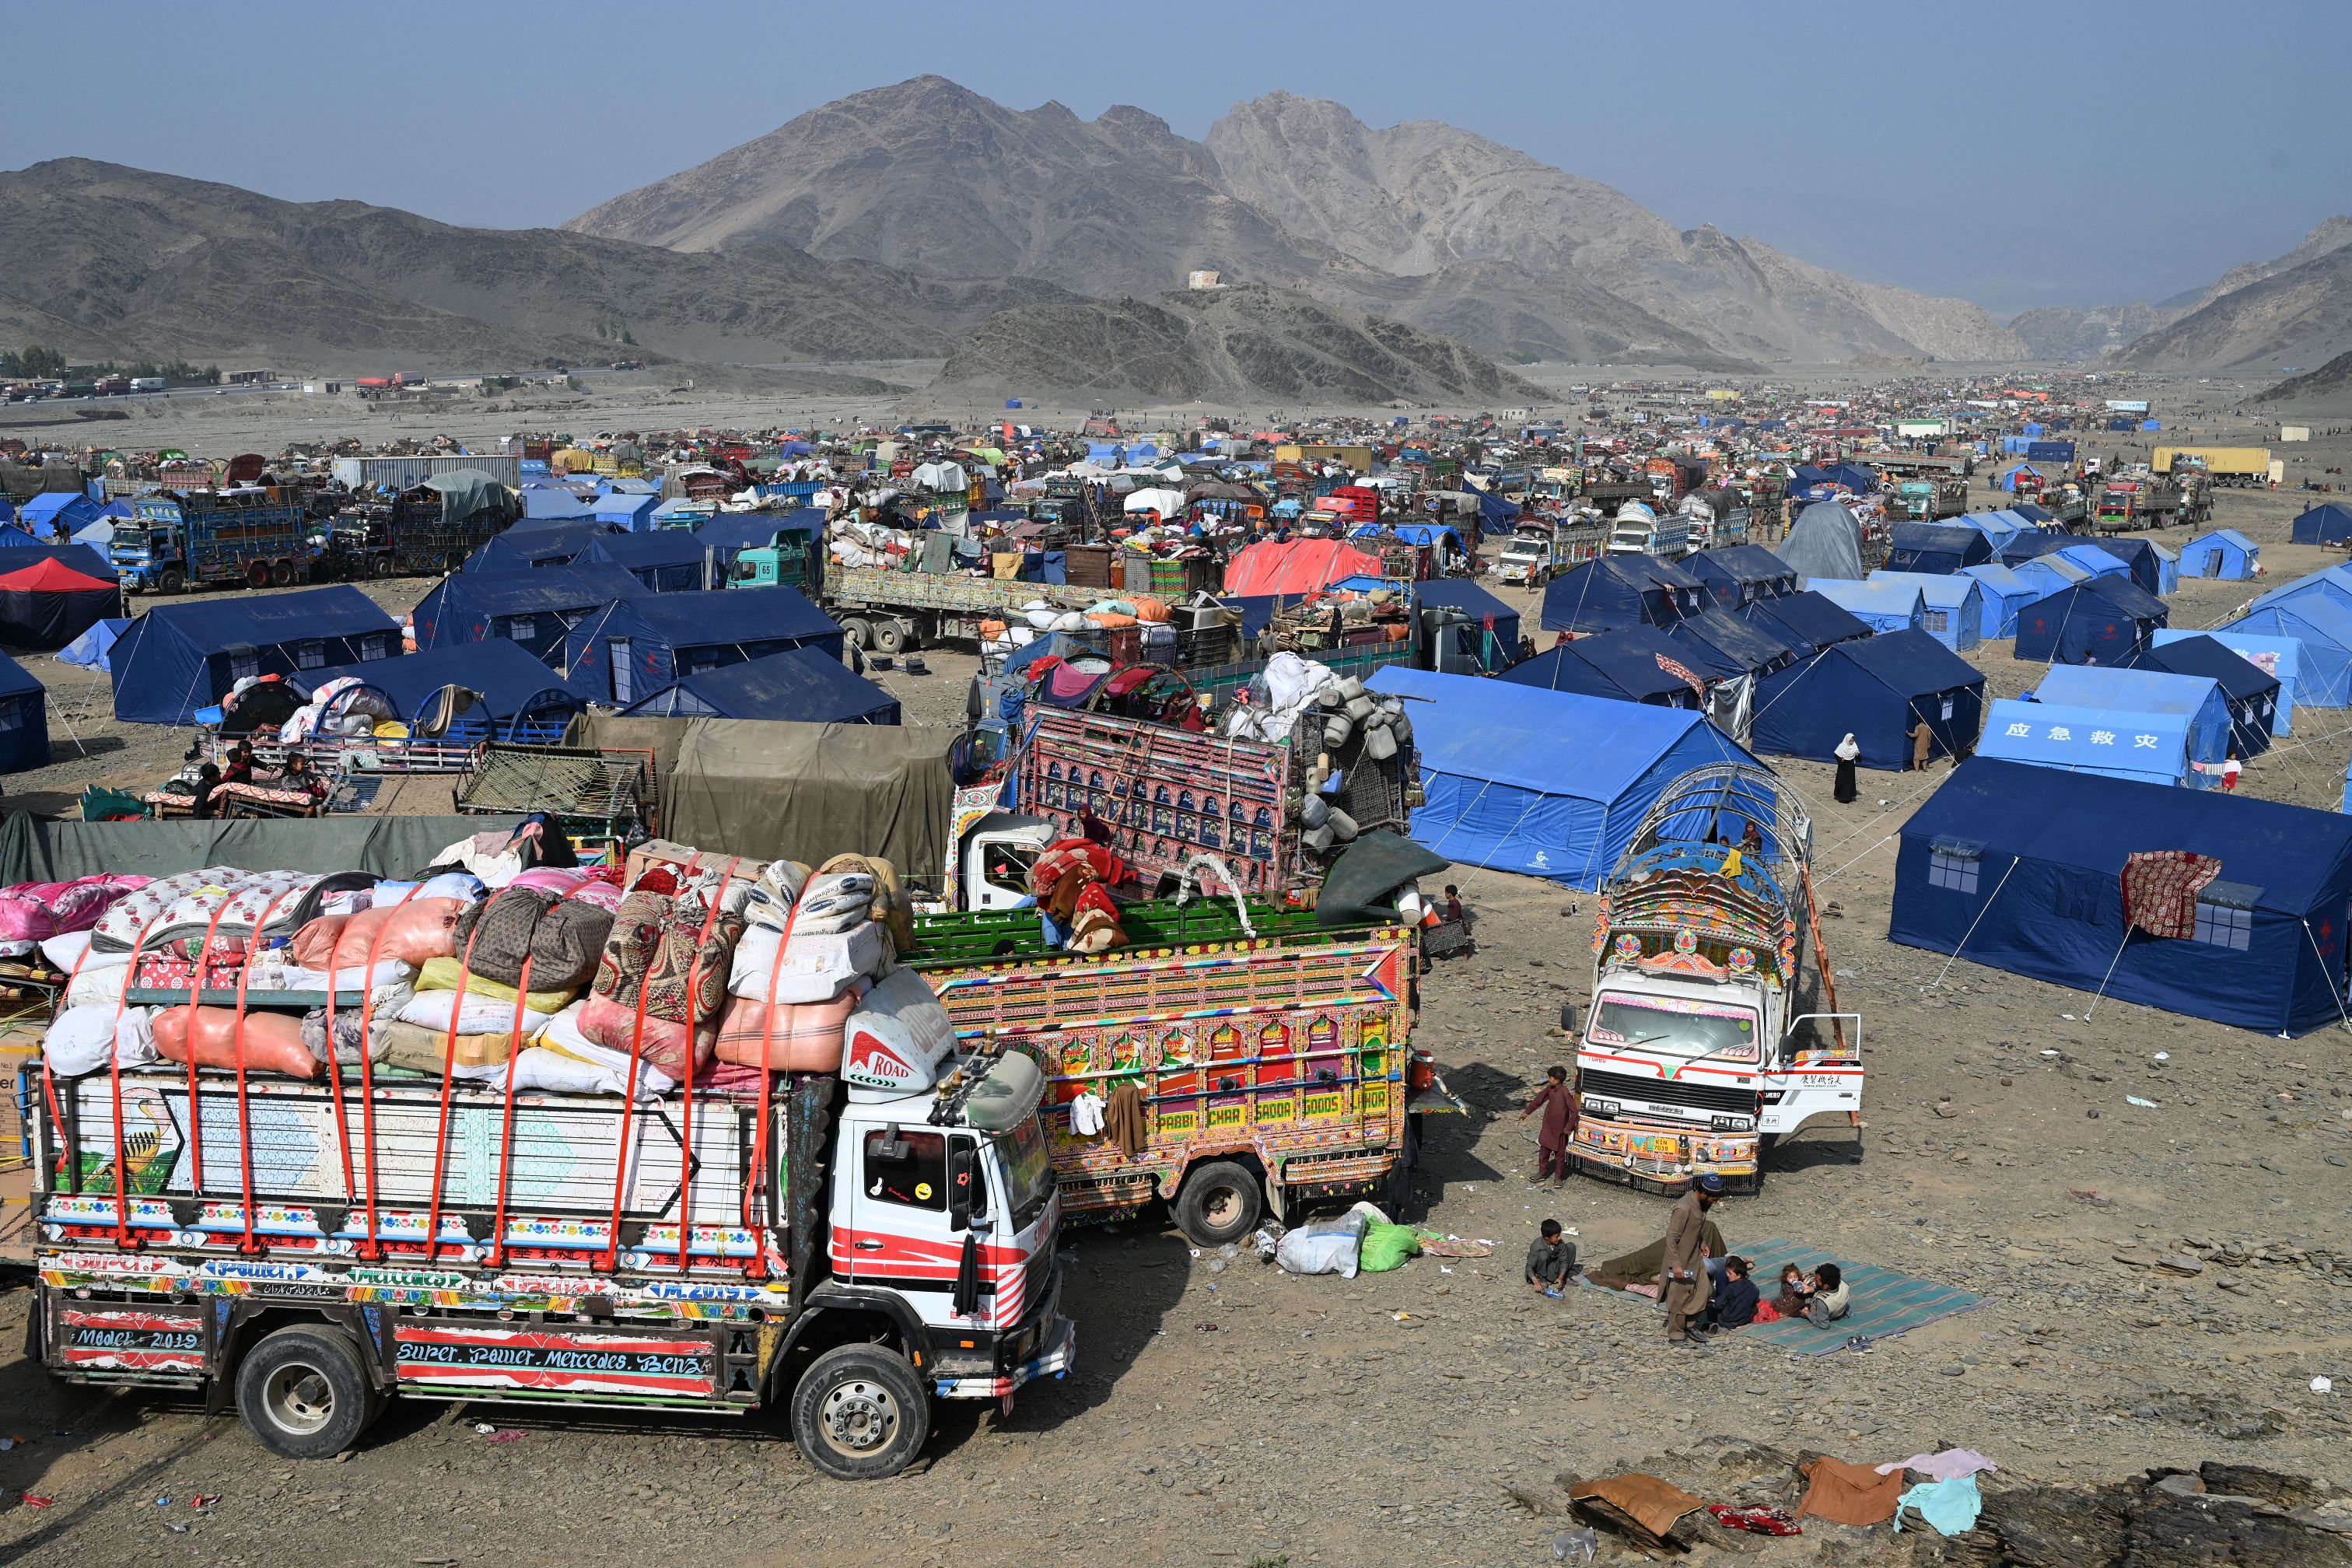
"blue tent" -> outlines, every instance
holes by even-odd
[[[1850,510],[1836,501],[1822,501],[1805,507],[1796,517],[1785,538],[1775,548],[1774,553],[1797,572],[1807,587],[1827,579],[1859,581],[1864,574],[1861,555],[1862,532],[1860,523]]]
[[[1736,679],[1744,675],[1764,675],[1784,668],[1795,660],[1796,651],[1760,625],[1741,619],[1711,604],[1696,616],[1687,617],[1666,629],[1666,637],[1682,653],[1682,661],[1711,682]]]
[[[1868,625],[1824,595],[1809,590],[1779,598],[1757,601],[1744,607],[1740,616],[1803,657],[1837,643],[1871,637],[1874,633]]]
[[[478,547],[463,563],[463,570],[469,573],[537,568],[571,563],[591,540],[614,531],[611,525],[592,517],[517,523]]]
[[[2081,548],[2103,552],[2124,563],[2134,584],[2150,594],[2161,595],[2165,590],[2165,569],[2162,556],[2154,542],[2143,538],[2101,536],[2084,541]]]
[[[1970,528],[1985,535],[1991,544],[1995,553],[1990,559],[1997,563],[2000,550],[2020,532],[2036,525],[2011,508],[1966,513],[1949,521]]]
[[[2210,679],[2220,686],[2230,713],[2233,750],[2247,762],[2271,747],[2280,685],[2276,677],[2266,673],[2211,636],[2200,634],[2168,642],[2154,643],[2137,656],[2130,668]]]
[[[900,724],[901,704],[884,689],[844,668],[838,656],[799,647],[754,659],[691,674],[645,697],[624,710],[628,716],[702,716],[820,723]]]
[[[17,506],[16,522],[37,538],[62,542],[69,540],[76,530],[98,521],[102,514],[100,505],[83,493],[73,491],[50,491],[33,496]]]
[[[2189,577],[2233,581],[2250,580],[2255,576],[2260,556],[2260,545],[2234,529],[2222,528],[2210,531],[2189,541],[2182,548],[2181,574]]]
[[[1498,673],[1517,660],[1521,626],[1520,614],[1468,578],[1439,578],[1415,584],[1414,595],[1421,607],[1457,610],[1470,616],[1469,626],[1455,627],[1461,651],[1475,660],[1477,669],[1486,673]]]
[[[1984,611],[1982,585],[1973,577],[1961,573],[1949,574],[1879,570],[1872,573],[1866,584],[1890,583],[1917,589],[1921,599],[1920,627],[1958,653],[1976,647],[1981,639]]]
[[[1993,559],[1993,542],[1984,531],[1973,527],[1905,521],[1895,524],[1886,568],[1897,572],[1938,574],[1950,574]]]
[[[1857,464],[1841,463],[1825,466],[1800,465],[1794,470],[1787,487],[1791,500],[1809,501],[1831,499],[1838,494],[1849,492],[1858,496],[1873,494],[1880,488],[1876,473]]]
[[[2014,494],[2018,487],[2017,482],[2021,475],[2029,475],[2039,478],[2039,471],[2027,464],[2021,463],[2000,474],[1997,486],[2001,489]]]
[[[2080,990],[2266,1033],[2301,1033],[2338,1023],[2345,1014],[2346,908],[2352,900],[2352,817],[2216,792],[2206,794],[1985,759],[1971,760],[1943,784],[1904,825],[1896,868],[1890,940]],[[2199,894],[2191,935],[2161,938],[2128,922],[2124,878],[2133,853],[2181,850],[2220,860],[2221,876]]]
[[[391,658],[401,651],[401,626],[355,586],[337,585],[268,596],[210,599],[157,605],[132,620],[114,645],[111,662],[115,717],[128,721],[181,724],[194,723],[197,710],[217,705],[240,678],[272,674],[290,678],[299,672]]]
[[[47,766],[52,761],[47,726],[46,691],[40,682],[12,659],[0,653],[0,773],[22,772]]]
[[[2231,714],[2219,683],[2210,679],[2136,668],[2057,665],[2025,700],[1999,700],[1982,742],[1984,753],[2045,765],[2204,788],[2220,786],[2219,768],[2231,745]],[[2198,764],[2211,764],[2216,772],[2201,772]]]
[[[1677,567],[1646,555],[1606,555],[1580,563],[1548,584],[1540,625],[1545,631],[1588,634],[1642,625],[1664,626],[1699,608],[1706,591],[1701,581]]]
[[[2296,642],[2299,650],[2294,701],[2298,708],[2352,708],[2352,613],[2321,596],[2311,596],[2278,605],[2260,606],[2213,632],[2226,640],[2248,634]]]
[[[842,650],[843,630],[793,587],[774,586],[647,595],[608,605],[582,621],[565,638],[564,666],[577,688],[622,707],[687,675],[803,646],[838,657]]]
[[[1375,691],[1405,699],[1413,723],[1426,804],[1412,812],[1412,837],[1451,861],[1532,875],[1577,888],[1593,889],[1611,872],[1645,813],[1673,780],[1698,767],[1756,760],[1696,712],[1388,666],[1366,682]]]
[[[2020,562],[2007,568],[2029,589],[2029,600],[2045,597],[2067,587],[2091,580],[2093,574],[2063,555],[2052,554]]]
[[[2291,542],[2299,544],[2352,545],[2352,505],[2337,501],[2318,503],[2294,518],[2291,525]]]
[[[676,530],[642,533],[604,535],[590,540],[574,563],[583,565],[606,564],[626,572],[650,592],[680,592],[704,588],[705,545],[692,533]],[[722,574],[710,586],[724,586]]]
[[[1677,563],[1704,584],[1713,603],[1734,611],[1760,598],[1780,597],[1799,592],[1799,575],[1795,569],[1765,547],[1754,544],[1739,544],[1701,551]]]
[[[1925,632],[1908,629],[1833,645],[1761,682],[1755,706],[1751,742],[1756,750],[1831,763],[1844,733],[1854,734],[1865,767],[1899,771],[1909,766],[1913,748],[1908,732],[1924,717],[1933,735],[1932,753],[1948,755],[1975,747],[1983,718],[1985,676]]]
[[[1990,563],[1963,569],[1963,575],[1975,578],[1982,590],[1982,614],[1979,623],[1980,640],[2014,637],[2019,611],[2033,599],[2043,596],[2048,590],[2036,588],[2011,568]]]
[[[1686,652],[1656,627],[1634,626],[1569,641],[1509,668],[1500,678],[1512,683],[1611,700],[1697,709],[1703,701],[1704,678],[1688,667]]]
[[[2020,613],[2014,652],[2016,658],[2065,664],[2119,665],[2148,643],[2154,631],[2168,625],[2168,612],[2163,602],[2118,575],[2095,577],[2026,605]]]
[[[2274,736],[2290,735],[2304,647],[2299,639],[2252,634],[2234,628],[2208,630],[2168,629],[2156,632],[2151,645],[2159,647],[2182,639],[2205,637],[2221,644],[2263,674],[2277,679],[2279,689],[2271,728]]]
[[[110,673],[112,647],[131,623],[129,618],[107,617],[98,621],[58,653],[57,657],[63,661]]]
[[[306,697],[335,679],[355,678],[385,700],[403,721],[417,731],[450,688],[471,695],[453,701],[441,738],[556,741],[571,715],[585,710],[583,698],[538,658],[511,640],[495,637],[478,642],[447,646],[355,665],[301,670],[288,679]]]
[[[1405,542],[1417,546],[1449,545],[1449,554],[1468,554],[1468,548],[1458,531],[1449,524],[1423,522],[1396,522],[1392,523],[1367,523],[1356,528],[1349,537],[1361,539],[1389,533]],[[1511,515],[1516,516],[1518,509],[1511,507]]]
[[[609,564],[542,566],[534,570],[468,571],[444,577],[420,600],[412,617],[418,650],[500,637],[518,643],[551,667],[561,661],[565,636],[575,625],[604,606],[646,592],[635,577]]]
[[[2254,597],[2250,607],[2258,609],[2294,601],[2315,599],[2330,604],[2337,609],[2352,613],[2352,565],[2329,566],[2293,580]]]
[[[597,496],[588,513],[597,522],[610,529],[629,532],[649,531],[656,528],[656,514],[661,503],[658,494],[608,490]]]
[[[1811,591],[1823,595],[1870,626],[1874,633],[1920,627],[1924,611],[1924,600],[1917,586],[1912,583],[1867,582],[1835,579],[1809,580]]]
[[[524,484],[520,491],[524,521],[560,520],[588,516],[593,514],[596,493],[593,486],[580,481],[551,479],[540,482]]]

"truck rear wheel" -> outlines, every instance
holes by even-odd
[[[271,584],[270,567],[267,562],[256,561],[249,565],[247,572],[248,588],[256,591],[268,588]]]
[[[872,624],[872,646],[875,651],[894,657],[906,651],[913,640],[912,633],[905,623],[895,618],[879,618]]]
[[[851,616],[843,618],[840,623],[843,629],[845,642],[848,647],[863,649],[874,647],[874,629],[872,624],[862,616]]]
[[[351,1339],[332,1329],[299,1324],[271,1332],[245,1356],[237,1371],[236,1391],[242,1419],[263,1447],[284,1457],[303,1459],[327,1459],[349,1447],[381,1410]]]
[[[839,1346],[820,1355],[803,1376],[792,1394],[791,1419],[795,1441],[811,1464],[828,1476],[845,1480],[881,1479],[897,1474],[913,1460],[928,1436],[929,1409],[927,1395],[915,1372],[903,1356],[884,1347],[862,1343]]]
[[[1218,1247],[1245,1236],[1257,1225],[1262,1209],[1257,1178],[1244,1166],[1231,1161],[1215,1161],[1198,1167],[1184,1178],[1173,1208],[1179,1228],[1195,1246]]]

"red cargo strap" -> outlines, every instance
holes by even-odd
[[[694,1162],[692,1134],[694,1098],[696,1000],[703,962],[702,950],[715,926],[740,858],[732,857],[720,878],[695,945],[695,953],[689,968],[684,998],[685,1069],[681,1122],[681,1173],[679,1213],[678,1269],[683,1277],[688,1268],[691,1218],[691,1187]]]
[[[160,911],[142,928],[131,953],[121,993],[118,996],[112,1034],[107,1043],[113,1118],[116,1210],[116,1241],[119,1247],[131,1248],[139,1245],[130,1235],[127,1220],[127,1185],[125,1131],[121,1085],[121,1069],[117,1042],[131,981],[135,978],[146,939],[163,911]],[[192,1068],[189,1115],[193,1152],[197,1153],[194,1182],[197,1192],[201,1191],[200,1147],[194,1143],[197,1116]]]
[[[606,1248],[600,1266],[608,1270],[618,1268],[619,1231],[629,1167],[629,1139],[642,1068],[643,1033],[650,994],[645,981],[650,977],[650,966],[646,975],[640,978],[638,1001],[634,1016],[629,1070],[625,1083],[624,1110],[619,1130],[620,1150],[616,1163],[615,1182]],[[691,851],[685,864],[682,876],[692,876],[699,864],[699,850]],[[681,1154],[681,1173],[687,1170],[688,1163],[685,1153]],[[688,1052],[691,1053],[690,1035]]]
[[[184,1037],[187,1046],[188,1133],[190,1142],[192,1196],[200,1204],[204,1196],[204,1169],[201,1137],[201,1116],[195,1043],[196,1016],[209,950],[221,920],[236,896],[233,890],[212,917],[194,958],[188,1002],[189,1016]],[[135,952],[132,967],[126,974],[123,996],[118,1000],[118,1024],[131,982],[136,977],[137,959]],[[251,961],[252,937],[248,935],[247,963]]]
[[[379,926],[370,944],[362,982],[363,1015],[360,1056],[362,1115],[362,1141],[367,1173],[367,1229],[357,1248],[360,1256],[370,1259],[382,1257],[377,1202],[377,1173],[372,1070],[372,1042],[367,1036],[373,1022],[372,977],[391,922],[389,918]],[[340,1066],[333,1061],[332,1010],[333,948],[330,949],[329,1056],[340,1091]],[[420,878],[393,908],[396,910],[416,897],[426,882]]]
[[[254,1228],[255,1198],[252,1170],[248,1086],[244,1035],[250,975],[268,918],[291,889],[287,889],[273,898],[253,922],[248,934],[245,963],[240,968],[233,1027],[233,1042],[236,1058],[238,1138],[244,1234],[239,1249],[248,1255],[257,1251]],[[189,1037],[191,1061],[194,1060],[193,1013]],[[329,978],[331,997],[333,977],[331,961]],[[203,966],[200,959],[197,976],[201,981]],[[191,1125],[196,1121],[192,1109]]]
[[[754,1200],[764,1196],[766,1162],[774,1073],[770,1065],[778,1005],[774,994],[782,959],[803,900],[796,895],[781,933],[766,988],[766,1005],[760,1057],[761,1082],[758,1118],[755,1126],[751,1169],[744,1184],[743,1224],[747,1230],[754,1227]],[[765,1278],[765,1248],[757,1246],[745,1269],[748,1278]]]

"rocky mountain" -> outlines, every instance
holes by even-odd
[[[2226,292],[2129,344],[2115,356],[2113,363],[2130,368],[2162,371],[2269,369],[2284,363],[2317,364],[2352,348],[2352,245],[2341,244]]]
[[[2316,369],[2281,382],[2256,395],[2255,401],[2301,404],[2352,390],[2352,350],[2347,350]]]
[[[2034,359],[2084,362],[2110,354],[2120,355],[2147,337],[2237,291],[2324,258],[2352,245],[2352,216],[2338,215],[2324,220],[2290,252],[2268,261],[2242,264],[2203,288],[2189,289],[2162,301],[2104,307],[2056,307],[2030,311],[2011,321],[2009,328],[2025,342]],[[2168,356],[2163,368],[2209,368],[2208,363],[2180,359],[2182,352],[2201,352],[2209,338],[2201,332],[2190,338],[2199,347],[2188,351],[2160,348],[2153,352]]]
[[[380,368],[380,356],[399,355],[418,370],[498,370],[631,357],[699,362],[844,361],[942,356],[981,321],[1007,307],[1066,300],[1066,293],[1037,279],[964,280],[921,277],[864,260],[822,260],[778,243],[695,255],[547,229],[513,231],[461,228],[360,202],[287,203],[233,187],[81,160],[61,160],[0,175],[0,343],[41,342],[82,358],[267,356],[325,369]]]
[[[1276,93],[1237,107],[1195,143],[1143,110],[1121,105],[1088,122],[1058,103],[1014,111],[934,75],[843,98],[698,166],[616,198],[571,221],[572,231],[698,252],[778,241],[826,258],[865,258],[932,277],[1018,276],[1096,296],[1159,292],[1202,267],[1444,331],[1491,354],[1740,366],[1762,360],[2018,357],[2024,345],[1975,306],[1844,279],[1762,245],[1707,228],[1681,232],[1620,193],[1450,126],[1420,121],[1374,132],[1339,104]]]
[[[1342,310],[1295,291],[1247,286],[1169,292],[1150,300],[1129,299],[1021,308],[994,315],[951,354],[929,393],[1067,400],[1092,405],[1191,402],[1374,405],[1526,402],[1542,399],[1542,390],[1449,340],[1393,321]]]

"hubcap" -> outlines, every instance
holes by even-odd
[[[1221,1228],[1234,1222],[1243,1210],[1244,1199],[1242,1194],[1230,1187],[1214,1190],[1204,1205],[1205,1215],[1213,1226]]]
[[[834,1388],[825,1396],[820,1411],[820,1422],[826,1437],[833,1447],[846,1452],[866,1453],[887,1446],[895,1435],[900,1419],[897,1400],[887,1389],[875,1383],[856,1379]]]
[[[264,1401],[273,1424],[289,1432],[305,1436],[324,1429],[333,1415],[333,1394],[329,1382],[317,1368],[294,1363],[273,1371],[264,1387]]]

